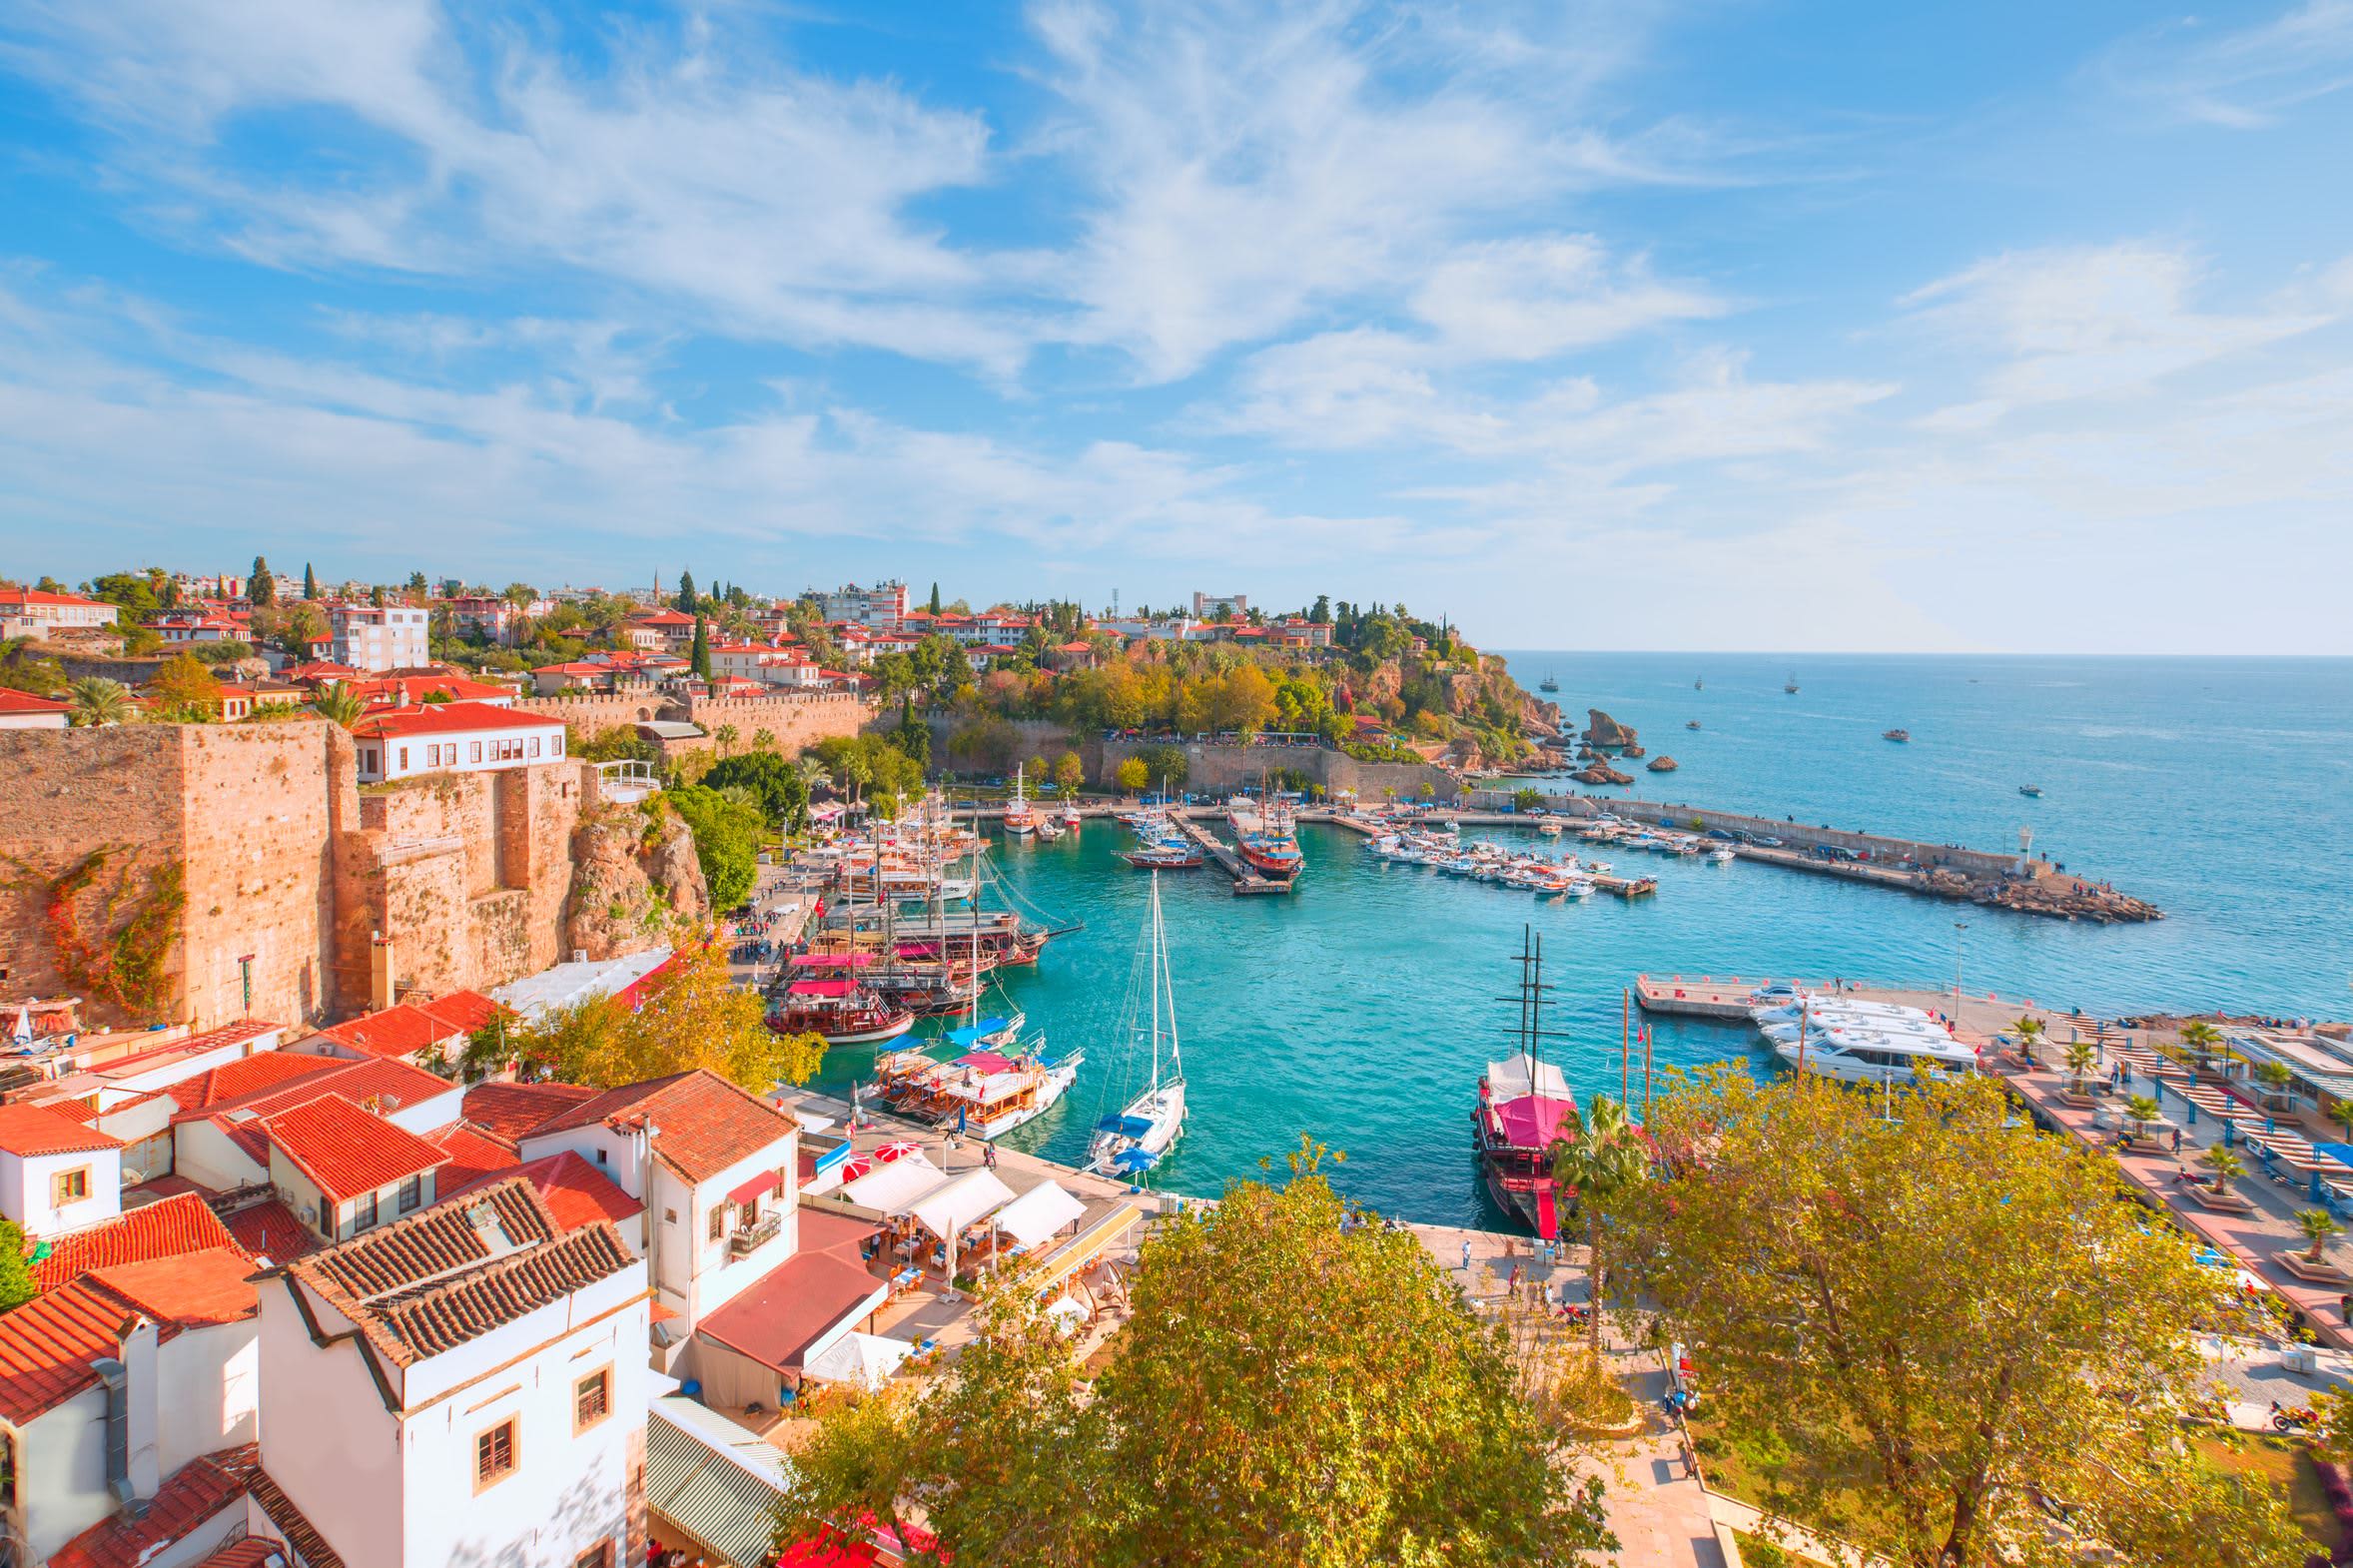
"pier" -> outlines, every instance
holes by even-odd
[[[1232,878],[1232,891],[1236,896],[1290,893],[1293,884],[1263,877],[1243,861],[1235,851],[1207,830],[1190,811],[1172,812],[1172,819],[1184,835],[1202,849],[1204,855]]]

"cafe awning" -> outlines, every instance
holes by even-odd
[[[782,1181],[781,1174],[774,1171],[762,1171],[755,1174],[728,1193],[728,1201],[740,1204],[763,1194],[774,1192]]]
[[[657,1536],[683,1535],[740,1568],[759,1568],[773,1553],[772,1517],[785,1488],[787,1475],[782,1455],[756,1435],[691,1400],[673,1396],[656,1399],[647,1414],[644,1493]]]
[[[1141,1209],[1123,1201],[1101,1219],[1086,1228],[1075,1241],[1043,1260],[1026,1275],[1027,1281],[1037,1291],[1044,1293],[1090,1265],[1120,1244],[1142,1217]]]
[[[1013,1192],[992,1173],[983,1168],[967,1173],[924,1196],[912,1208],[915,1217],[935,1236],[945,1241],[957,1239],[963,1231],[1013,1199]]]
[[[1037,1247],[1084,1215],[1085,1204],[1054,1181],[1048,1180],[1017,1197],[994,1216],[995,1227],[1027,1247]]]

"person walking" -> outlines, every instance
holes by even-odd
[[[1466,1237],[1462,1243],[1462,1258],[1461,1267],[1467,1277],[1471,1266],[1472,1243]]]
[[[2340,1296],[2340,1310],[2343,1320],[2349,1324],[2353,1324],[2353,1291]]]

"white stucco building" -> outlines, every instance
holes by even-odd
[[[328,617],[332,638],[330,659],[363,671],[423,667],[430,662],[428,612],[423,608],[407,605],[337,604],[330,607]]]
[[[101,630],[115,625],[119,608],[113,603],[74,594],[18,588],[0,588],[0,637],[30,636],[44,639],[64,633]]]
[[[0,689],[0,729],[64,729],[70,726],[70,704],[9,689]]]
[[[643,1353],[648,1327],[645,1268],[608,1221],[563,1230],[528,1180],[510,1178],[269,1272],[261,1281],[262,1466],[349,1568],[439,1568],[467,1562],[521,1568],[616,1568],[642,1556],[642,1467],[649,1376]]]
[[[561,720],[473,702],[450,702],[393,708],[369,715],[352,728],[358,751],[358,779],[363,784],[395,780],[424,773],[498,771],[562,759],[566,736]]]
[[[122,1141],[45,1105],[0,1104],[0,1216],[19,1224],[30,1237],[39,1238],[101,1222],[120,1212]]]

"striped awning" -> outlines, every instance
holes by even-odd
[[[645,1498],[651,1512],[739,1568],[758,1568],[773,1555],[773,1515],[781,1492],[775,1480],[756,1472],[703,1437],[672,1423],[657,1412],[649,1415],[646,1431]]]
[[[1041,1294],[1084,1269],[1122,1240],[1144,1216],[1138,1206],[1122,1201],[1115,1209],[1088,1227],[1069,1245],[1040,1260],[1026,1277],[1029,1285]]]

